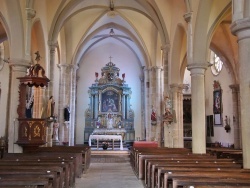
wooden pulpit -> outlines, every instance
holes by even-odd
[[[18,130],[18,139],[16,143],[21,146],[23,147],[24,152],[30,150],[32,150],[46,143],[47,118],[36,118],[28,117],[26,111],[26,95],[27,87],[44,87],[48,85],[49,79],[45,76],[45,72],[43,68],[38,64],[34,64],[36,65],[30,67],[29,70],[28,75],[27,75],[23,77],[16,78],[20,80],[19,91],[19,104],[17,109],[19,125]]]

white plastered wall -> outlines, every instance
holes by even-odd
[[[141,83],[140,79],[141,73],[141,68],[138,64],[137,60],[135,56],[129,49],[124,46],[120,45],[119,46],[108,43],[106,43],[95,48],[89,51],[84,57],[79,65],[79,69],[77,73],[78,78],[77,85],[77,90],[76,113],[76,144],[82,144],[84,139],[85,117],[85,112],[88,107],[90,101],[88,93],[88,88],[94,83],[95,77],[95,72],[101,73],[101,68],[103,67],[110,61],[109,56],[113,57],[111,61],[120,69],[120,79],[122,72],[126,74],[125,80],[129,87],[131,87],[132,94],[131,96],[130,103],[132,104],[131,108],[135,111],[135,118],[134,123],[135,127],[135,137],[141,137],[141,127],[142,123],[141,114]]]
[[[205,89],[206,103],[205,101],[206,107],[206,116],[209,115],[213,115],[213,84],[214,80],[219,81],[220,84],[222,89],[222,107],[223,111],[221,117],[222,115],[222,125],[214,125],[214,137],[207,137],[207,142],[213,142],[211,143],[217,142],[221,142],[223,146],[227,147],[234,143],[234,138],[233,117],[233,106],[232,95],[232,91],[229,87],[229,85],[233,84],[233,83],[229,70],[226,65],[226,63],[224,63],[221,73],[217,76],[214,76],[211,71],[210,66],[207,70],[205,76]],[[226,115],[229,119],[229,123],[231,127],[231,131],[227,133],[225,129],[224,130],[225,122],[225,117]]]

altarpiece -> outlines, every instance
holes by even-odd
[[[110,61],[101,70],[101,76],[99,79],[99,75],[96,71],[95,75],[96,79],[94,84],[89,88],[89,106],[85,113],[85,123],[84,138],[84,142],[87,143],[90,135],[93,134],[118,134],[122,135],[125,142],[130,142],[134,141],[135,134],[134,131],[134,112],[131,108],[130,100],[131,96],[131,89],[125,82],[125,73],[122,74],[122,78],[119,78],[119,74],[120,70],[115,64]]]

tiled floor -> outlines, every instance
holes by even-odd
[[[76,178],[76,182],[75,187],[78,188],[143,188],[143,185],[141,181],[137,179],[137,178],[134,173],[128,160],[126,158],[123,163],[121,160],[114,159],[113,162],[111,158],[109,158],[100,156],[100,160],[96,160],[97,157],[95,155],[95,161],[94,159],[92,163],[91,161],[90,167],[86,174],[85,174],[80,178]],[[119,158],[121,158],[120,155]]]

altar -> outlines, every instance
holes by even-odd
[[[103,140],[107,141],[108,140],[112,140],[112,150],[114,150],[114,140],[119,140],[120,142],[120,150],[123,150],[123,140],[121,135],[90,135],[89,138],[89,146],[91,146],[91,140],[97,140],[97,151],[99,148],[99,140]]]
[[[92,134],[95,135],[121,135],[123,139],[125,138],[126,130],[123,128],[118,129],[120,128],[109,129],[101,128],[97,128],[95,129],[94,130]]]
[[[100,78],[98,72],[94,73],[96,78],[94,83],[89,89],[89,106],[85,112],[85,120],[84,139],[84,143],[87,143],[92,135],[101,135],[120,136],[127,143],[132,143],[135,137],[134,122],[134,112],[132,108],[130,102],[131,93],[131,88],[126,84],[125,77],[125,73],[122,74],[122,78],[119,78],[119,73],[120,69],[113,64],[110,60],[101,70]]]

